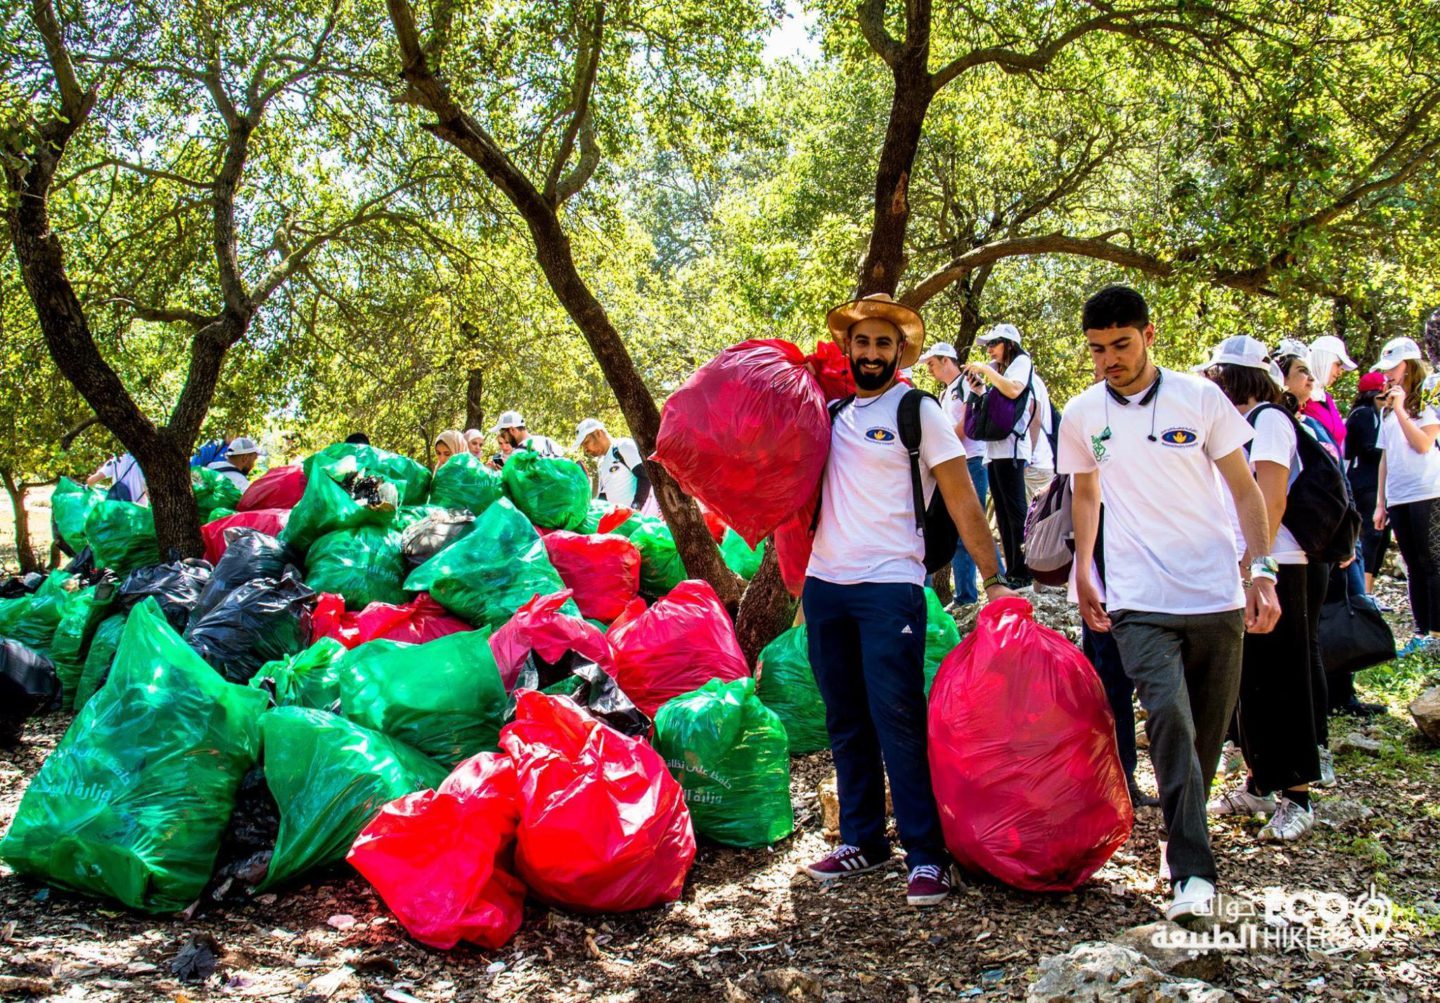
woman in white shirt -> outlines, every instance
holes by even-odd
[[[1435,447],[1440,425],[1436,410],[1421,398],[1428,370],[1416,343],[1410,338],[1395,338],[1386,344],[1374,369],[1385,374],[1387,388],[1377,400],[1383,415],[1377,446],[1382,450],[1376,508],[1373,517],[1377,530],[1390,524],[1407,568],[1407,582],[1416,635],[1401,651],[1402,656],[1432,645],[1429,639],[1440,637],[1440,502],[1440,450]]]
[[[1210,801],[1210,815],[1265,814],[1272,816],[1259,833],[1261,840],[1287,841],[1300,838],[1315,826],[1308,786],[1321,778],[1312,659],[1319,608],[1306,555],[1283,522],[1289,488],[1301,469],[1297,436],[1304,434],[1281,401],[1280,373],[1260,341],[1241,335],[1219,343],[1204,371],[1256,430],[1248,448],[1251,468],[1264,498],[1271,528],[1281,614],[1272,633],[1245,635],[1236,723],[1248,773],[1244,784]],[[1318,595],[1322,599],[1328,570],[1319,566]],[[1237,550],[1244,547],[1236,516]]]
[[[1024,394],[1028,398],[1018,410],[1015,427],[1008,438],[986,442],[987,466],[1008,583],[1014,588],[1026,587],[1033,580],[1024,562],[1023,541],[1027,504],[1025,469],[1031,458],[1029,427],[1032,414],[1030,403],[1033,399],[1032,360],[1021,346],[1021,335],[1013,324],[1000,324],[976,340],[987,350],[991,364],[968,363],[961,369],[968,375],[982,379],[1012,401]]]

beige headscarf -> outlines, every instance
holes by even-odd
[[[444,443],[451,451],[452,455],[458,455],[468,453],[468,447],[464,434],[458,430],[448,429],[439,433],[435,440],[435,444]]]

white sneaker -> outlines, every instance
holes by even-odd
[[[1321,745],[1318,750],[1321,775],[1319,780],[1315,782],[1314,786],[1325,788],[1332,787],[1336,782],[1336,777],[1332,751]]]
[[[1303,808],[1297,803],[1282,795],[1272,817],[1259,832],[1259,838],[1263,841],[1289,841],[1298,840],[1309,832],[1316,825],[1313,809]]]
[[[1178,882],[1175,887],[1173,899],[1165,914],[1167,920],[1183,923],[1186,919],[1207,918],[1213,915],[1215,903],[1215,887],[1209,880],[1198,877],[1190,877]]]
[[[1243,771],[1244,767],[1243,753],[1235,742],[1227,740],[1223,745],[1216,772],[1216,779],[1223,779]]]
[[[1211,801],[1207,807],[1208,814],[1216,816],[1270,814],[1276,810],[1276,801],[1271,797],[1253,795],[1242,785],[1234,789],[1223,793]]]

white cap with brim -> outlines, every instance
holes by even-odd
[[[950,343],[941,341],[934,344],[916,359],[917,363],[923,363],[932,358],[948,358],[954,360],[959,358],[955,349]]]
[[[573,449],[578,451],[587,438],[596,431],[605,431],[605,426],[596,418],[585,418],[578,424]]]
[[[990,331],[976,339],[980,345],[988,345],[1000,339],[1008,340],[1018,346],[1022,345],[1021,334],[1013,324],[1003,323],[994,326]]]
[[[1241,335],[1225,339],[1213,347],[1209,360],[1192,368],[1192,372],[1204,372],[1217,365],[1232,365],[1265,371],[1278,386],[1284,386],[1284,376],[1278,365],[1273,361],[1266,345],[1253,337]]]
[[[258,444],[251,438],[242,436],[232,440],[226,450],[226,456],[248,455],[253,454],[258,455],[260,451]]]
[[[1328,352],[1336,357],[1346,371],[1352,371],[1358,368],[1356,363],[1351,359],[1343,342],[1338,336],[1326,335],[1316,338],[1310,345],[1310,352]]]
[[[505,411],[500,415],[498,423],[495,427],[490,430],[492,434],[497,434],[502,430],[509,428],[522,428],[526,427],[526,423],[521,414],[517,411]]]
[[[1417,344],[1413,339],[1406,337],[1393,338],[1385,344],[1376,363],[1371,367],[1373,371],[1389,370],[1408,360],[1421,361],[1423,357]]]

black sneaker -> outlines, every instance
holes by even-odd
[[[1347,703],[1340,706],[1332,713],[1349,715],[1360,717],[1372,717],[1385,714],[1389,711],[1385,705],[1360,701],[1353,696]]]
[[[1133,808],[1150,807],[1159,807],[1160,801],[1158,797],[1145,794],[1132,777],[1127,779],[1127,788]]]

